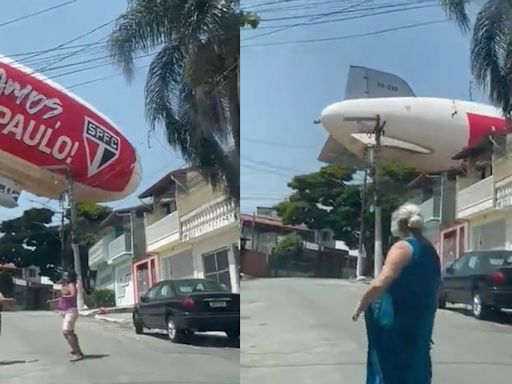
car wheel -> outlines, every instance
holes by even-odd
[[[142,320],[138,314],[136,312],[133,316],[133,322],[135,330],[135,333],[139,335],[144,333],[144,326]]]
[[[240,330],[238,329],[236,330],[229,330],[225,332],[229,339],[234,340],[235,340],[239,339],[240,335]]]
[[[186,331],[179,328],[177,326],[173,318],[169,317],[167,320],[167,332],[169,339],[172,343],[179,343],[184,342],[187,335]]]
[[[475,293],[473,296],[472,311],[473,316],[477,319],[481,320],[485,319],[489,317],[490,309],[490,307],[484,304],[483,305],[482,299],[479,293]]]

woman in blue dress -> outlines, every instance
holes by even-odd
[[[402,238],[392,246],[387,255],[382,271],[362,297],[355,310],[352,320],[357,321],[361,313],[365,314],[366,327],[368,340],[367,371],[367,384],[430,384],[432,380],[432,368],[430,351],[441,271],[439,256],[433,245],[422,235],[423,219],[418,206],[406,203],[397,210],[395,236]]]

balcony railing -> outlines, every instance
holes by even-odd
[[[182,221],[182,236],[184,241],[190,240],[221,228],[230,224],[238,222],[235,204],[229,200],[222,200],[206,207]]]
[[[106,255],[104,255],[104,239],[100,239],[99,241],[90,248],[88,253],[89,255],[89,265],[92,265],[99,262],[101,259],[106,257]]]
[[[148,246],[154,245],[156,243],[161,241],[165,242],[168,237],[170,241],[174,241],[175,236],[179,231],[179,224],[178,213],[177,211],[170,214],[159,220],[151,225],[147,226],[146,233],[146,238]]]
[[[457,218],[463,218],[494,208],[494,176],[490,176],[459,191],[457,195]]]
[[[131,253],[131,251],[130,247],[127,247],[126,237],[124,234],[116,238],[111,242],[110,243],[108,247],[108,260],[111,261],[123,255]]]

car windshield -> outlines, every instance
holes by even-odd
[[[177,290],[180,294],[187,294],[199,292],[228,292],[227,288],[214,281],[204,279],[206,280],[182,280],[175,282]]]

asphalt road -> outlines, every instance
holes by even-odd
[[[188,345],[172,345],[164,336],[155,334],[138,336],[129,328],[92,319],[80,318],[77,330],[86,359],[75,363],[69,363],[68,348],[61,334],[60,318],[56,314],[48,312],[3,312],[2,334],[0,336],[0,383],[5,384],[179,384],[232,384],[239,383],[239,346],[229,344],[226,338],[199,336]]]
[[[243,384],[271,384],[283,382],[298,384],[356,384],[365,382],[366,340],[363,319],[356,323],[351,320],[352,311],[365,285],[358,283],[334,280],[296,279],[246,280],[242,285],[242,333],[240,377]],[[495,384],[510,383],[512,376],[512,329],[510,317],[505,315],[496,322],[484,322],[475,320],[461,311],[447,310],[438,312],[435,329],[433,359],[435,384],[457,383],[472,384],[491,383]]]

